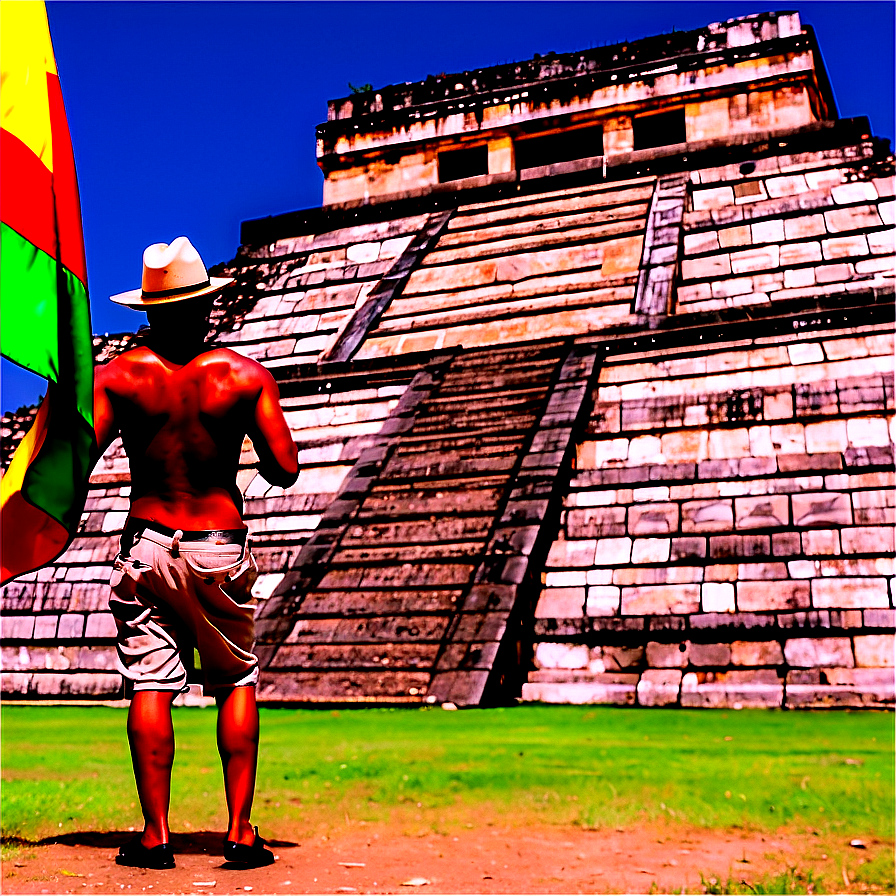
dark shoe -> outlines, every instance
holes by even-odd
[[[255,839],[251,847],[228,840],[224,842],[224,861],[233,866],[238,866],[245,869],[262,867],[273,864],[275,860],[273,853],[265,847],[266,841],[260,837],[256,825],[255,830]]]
[[[146,848],[141,841],[142,833],[120,848],[115,860],[116,864],[126,866],[153,869],[175,869],[175,864],[173,851],[170,843],[161,844],[150,849]]]

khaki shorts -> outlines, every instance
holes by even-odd
[[[199,540],[187,541],[155,530],[128,525],[112,570],[110,607],[118,627],[118,669],[133,690],[186,691],[188,681],[201,681],[206,691],[256,684],[258,677],[258,661],[253,652],[255,602],[250,592],[258,573],[256,563],[246,545]],[[198,652],[202,674],[194,675],[193,649]],[[201,533],[187,533],[197,539]]]

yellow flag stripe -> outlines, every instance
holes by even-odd
[[[13,497],[21,491],[25,475],[31,462],[41,449],[47,433],[47,423],[49,415],[49,402],[46,396],[39,409],[35,420],[18,447],[6,472],[0,480],[0,507],[4,507],[9,501]],[[15,525],[7,520],[5,525]]]
[[[3,128],[28,146],[49,170],[53,170],[51,124],[46,73],[57,74],[45,6],[42,0],[19,0],[0,3],[0,66],[2,70],[2,90],[0,94],[0,118]]]

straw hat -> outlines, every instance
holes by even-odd
[[[210,277],[198,252],[185,235],[175,239],[171,244],[157,243],[146,248],[143,255],[142,288],[111,296],[113,302],[135,308],[171,303],[214,293],[233,282],[233,278]]]

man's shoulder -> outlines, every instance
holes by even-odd
[[[96,365],[95,369],[98,375],[112,375],[119,372],[129,371],[137,367],[158,362],[158,357],[152,350],[145,346],[134,346],[104,362]]]
[[[224,346],[210,345],[203,353],[196,358],[196,362],[200,364],[224,364],[239,372],[248,374],[269,375],[265,367],[255,360]]]

